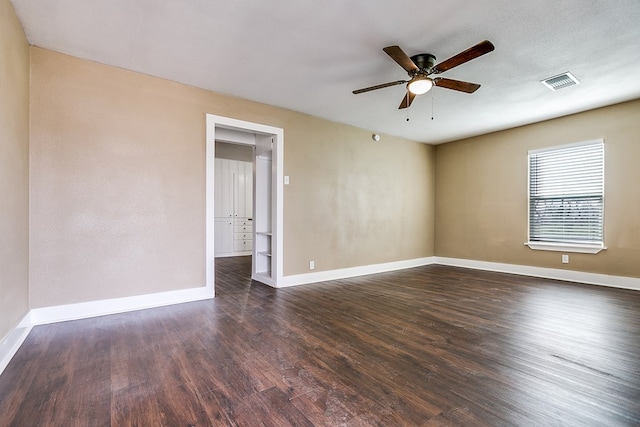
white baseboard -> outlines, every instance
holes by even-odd
[[[16,327],[7,334],[0,343],[0,374],[1,374],[24,341],[33,327],[37,325],[101,316],[189,302],[214,298],[214,290],[208,287],[200,287],[188,289],[136,296],[94,301],[32,309],[26,314]]]
[[[278,282],[277,287],[287,287],[325,281],[336,280],[347,278],[379,273],[427,265],[434,263],[434,257],[420,258],[386,263],[363,266],[301,274],[297,275],[285,276]]]
[[[433,264],[447,265],[473,269],[499,272],[536,277],[567,281],[595,285],[635,290],[640,290],[640,278],[617,276],[569,270],[537,267],[521,265],[452,258],[440,257],[427,257],[416,259],[342,269],[309,273],[284,277],[277,287],[287,287],[319,282],[360,276]]]
[[[253,252],[247,251],[242,252],[227,253],[219,254],[215,254],[214,257],[215,258],[238,257],[241,256],[251,256]]]
[[[635,290],[640,290],[640,278],[636,278],[620,276],[616,276],[570,270],[536,267],[521,265],[490,262],[471,260],[440,257],[435,257],[434,262],[436,264],[499,272],[537,277],[611,287]]]
[[[94,317],[151,308],[214,298],[213,289],[204,287],[186,289],[128,297],[94,301],[40,308],[32,309],[29,314],[29,319],[32,325],[38,325]]]
[[[2,373],[22,344],[34,325],[29,324],[25,324],[25,319],[29,316],[28,312],[15,327],[9,331],[9,332],[0,342],[0,375]]]
[[[214,290],[208,287],[195,288],[144,295],[33,309],[23,317],[19,324],[6,335],[0,343],[0,375],[26,338],[33,326],[57,322],[81,319],[138,310],[213,298]],[[535,267],[520,265],[441,257],[427,257],[416,259],[289,276],[285,276],[278,287],[287,287],[318,282],[341,279],[416,267],[425,265],[436,264],[538,277],[635,290],[640,290],[640,278],[635,278],[582,272],[578,271]]]

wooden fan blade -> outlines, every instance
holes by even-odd
[[[473,83],[456,80],[452,79],[444,78],[438,78],[432,79],[435,86],[441,87],[445,88],[459,91],[467,93],[472,93],[476,91],[482,85]]]
[[[352,91],[353,94],[358,94],[370,91],[388,87],[402,84],[407,83],[407,81],[401,80],[397,81],[382,84],[369,87],[356,90]]]
[[[399,109],[401,109],[408,108],[411,104],[415,98],[416,96],[415,94],[409,91],[408,90],[399,107]]]
[[[458,54],[436,65],[432,71],[432,73],[438,74],[460,65],[494,50],[495,48],[491,41],[485,40]]]
[[[418,70],[418,68],[415,64],[405,52],[398,46],[389,46],[382,49],[386,53],[396,62],[409,73],[411,74],[412,71]]]

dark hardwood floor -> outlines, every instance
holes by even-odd
[[[213,300],[35,327],[0,378],[0,426],[511,426],[640,426],[640,292],[440,266],[434,266],[284,289],[273,289],[249,280],[250,257],[218,259],[216,263],[217,297]]]

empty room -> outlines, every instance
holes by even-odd
[[[640,426],[640,4],[635,0],[455,1],[327,2],[294,1],[0,0],[0,426]]]

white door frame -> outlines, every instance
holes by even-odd
[[[215,215],[214,211],[215,187],[214,183],[215,173],[215,151],[216,129],[227,129],[250,133],[271,135],[274,141],[273,145],[272,162],[275,174],[272,181],[273,200],[275,204],[275,218],[272,217],[272,244],[274,249],[273,260],[272,283],[267,284],[276,287],[282,282],[283,266],[283,189],[284,129],[211,114],[206,114],[206,248],[205,252],[206,274],[206,287],[215,297],[215,264],[214,233]]]

